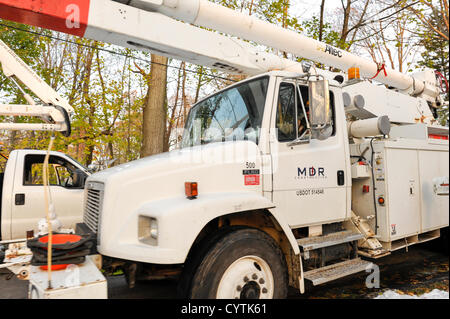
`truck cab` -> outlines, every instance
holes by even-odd
[[[356,103],[361,113],[368,95],[355,97],[351,86],[365,85],[365,81],[341,82],[332,73],[306,74],[275,71],[242,81],[200,101],[191,108],[185,126],[180,149],[120,165],[92,175],[86,181],[84,214],[83,221],[90,231],[97,234],[97,250],[107,259],[123,262],[130,286],[141,274],[148,278],[180,272],[180,289],[190,298],[281,298],[286,296],[288,284],[304,291],[305,279],[316,285],[371,268],[374,264],[360,258],[359,245],[370,243],[368,257],[387,255],[392,250],[439,237],[439,229],[448,226],[448,199],[433,192],[433,178],[448,176],[448,141],[432,142],[426,132],[437,132],[448,136],[448,129],[414,122],[396,126],[395,132],[389,137],[390,122],[386,114],[360,119],[349,114]],[[386,145],[400,149],[389,163],[405,156],[413,158],[425,150],[427,159],[436,169],[413,179],[411,174],[420,174],[397,165],[395,170],[383,170],[375,165],[375,159],[381,159],[378,147]],[[418,206],[417,214],[426,217],[413,220],[404,217],[401,208],[379,183],[395,180],[408,202],[437,203],[432,210],[426,205]],[[416,110],[415,104],[422,100],[383,88],[383,97],[408,109]],[[383,237],[384,243],[378,242],[377,231],[384,232],[393,220],[396,231],[402,230],[401,236]],[[411,137],[410,130],[422,130],[421,141]],[[351,173],[359,165],[367,172],[364,176]],[[385,107],[374,98],[367,107]],[[408,143],[417,147],[413,150],[404,147]],[[345,103],[345,92],[349,97]]]
[[[117,166],[92,175],[86,182],[84,223],[98,236],[98,251],[103,255],[121,259],[154,264],[184,264],[188,259],[193,247],[206,236],[210,226],[222,224],[256,226],[267,222],[284,240],[286,250],[297,256],[300,252],[293,229],[340,222],[350,218],[351,177],[348,138],[341,89],[336,81],[329,81],[329,106],[326,123],[318,137],[311,121],[313,110],[310,105],[308,76],[287,72],[271,72],[241,82],[204,99],[191,108],[186,124],[180,149]],[[194,182],[198,187],[198,196],[187,196],[184,189]]]
[[[12,151],[6,163],[4,171],[0,173],[0,195],[1,204],[0,217],[1,225],[0,240],[4,241],[26,238],[26,232],[33,230],[37,234],[38,221],[46,216],[43,180],[42,173],[46,151],[25,149]],[[51,152],[49,159],[49,184],[51,197],[56,213],[64,228],[74,228],[76,223],[81,221],[83,208],[83,195],[84,181],[90,174],[86,168],[68,155],[58,152]]]

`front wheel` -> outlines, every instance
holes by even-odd
[[[287,297],[288,279],[286,263],[282,251],[273,239],[265,233],[256,229],[238,229],[228,233],[219,240],[207,251],[192,278],[189,298],[246,299],[268,299],[273,298],[279,299]]]

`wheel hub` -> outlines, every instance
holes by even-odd
[[[217,298],[236,299],[266,299],[273,298],[274,291],[274,282],[273,275],[269,266],[262,258],[255,256],[244,256],[233,262],[225,271],[221,279],[217,289]]]
[[[258,283],[254,281],[250,281],[243,287],[241,292],[240,295],[240,299],[259,299],[260,295],[261,289]]]

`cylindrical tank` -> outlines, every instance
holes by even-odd
[[[353,121],[348,123],[348,131],[349,137],[363,138],[366,137],[384,135],[388,135],[390,131],[391,125],[390,121],[388,116],[381,116],[381,117],[362,120]]]

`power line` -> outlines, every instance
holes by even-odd
[[[155,62],[142,58],[124,54],[111,50],[103,48],[91,46],[91,45],[80,43],[50,35],[48,35],[34,31],[24,29],[2,23],[0,25],[9,28],[13,29],[18,31],[25,32],[39,36],[46,37],[55,40],[72,44],[96,50],[102,51],[127,58],[130,58],[151,64],[152,63],[158,65],[164,66],[175,69],[182,70],[182,68],[166,64]],[[184,69],[184,71],[191,73],[200,74],[208,77],[220,79],[232,82],[238,82],[235,80],[219,76],[213,75],[207,73],[194,71],[195,70]]]

